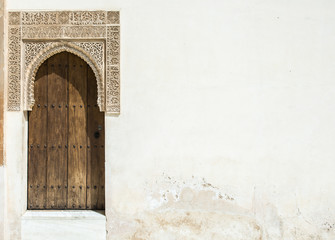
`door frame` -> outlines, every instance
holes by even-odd
[[[35,91],[37,100],[31,112],[28,111],[28,189],[28,210],[105,210],[105,190],[104,186],[105,162],[104,153],[105,137],[104,112],[100,111],[97,105],[97,80],[91,67],[81,58],[69,52],[64,51],[56,54],[45,60],[37,72],[35,83],[35,89],[40,84],[40,91]],[[73,143],[82,145],[79,152],[72,148]],[[73,111],[72,104],[79,105],[77,110]],[[61,134],[55,132],[56,128],[60,129]],[[55,190],[60,183],[61,189]],[[56,149],[50,146],[56,143]],[[39,189],[35,188],[37,184],[41,185]],[[53,72],[57,75],[62,77],[54,77]],[[44,150],[38,148],[44,145]],[[49,174],[55,174],[51,179]],[[71,185],[77,185],[73,190]],[[54,162],[59,160],[61,165]],[[51,108],[52,103],[57,106]],[[98,132],[99,136],[92,135]],[[40,107],[36,107],[38,102]],[[58,91],[54,88],[59,87]],[[39,138],[41,133],[43,137]],[[85,128],[82,123],[86,124]],[[44,106],[47,102],[48,106]]]
[[[17,11],[8,13],[7,56],[6,66],[8,70],[5,75],[5,105],[6,103],[4,134],[6,167],[5,178],[6,191],[5,216],[8,221],[6,231],[10,239],[21,239],[21,220],[27,211],[28,149],[28,113],[30,104],[33,104],[33,78],[38,68],[38,64],[44,62],[40,59],[49,57],[58,51],[66,49],[77,55],[81,54],[86,62],[90,61],[96,67],[96,74],[102,79],[98,83],[100,87],[99,96],[101,110],[105,112],[105,216],[112,210],[111,183],[112,175],[111,152],[106,149],[112,149],[113,142],[111,136],[113,123],[120,114],[120,24],[118,11]],[[47,52],[43,51],[45,45],[50,45]],[[79,15],[91,16],[88,19]],[[98,48],[101,42],[104,49]],[[27,46],[31,47],[31,51],[27,51]],[[43,25],[43,22],[48,22],[48,25]],[[111,221],[106,217],[106,222]],[[91,48],[95,44],[97,48]]]

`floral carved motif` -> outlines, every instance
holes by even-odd
[[[104,83],[104,44],[101,42],[24,42],[25,64],[25,76],[23,81],[24,91],[24,109],[31,110],[34,104],[34,83],[36,72],[45,60],[55,54],[65,51],[72,53],[80,57],[85,61],[86,61],[93,71],[95,75],[97,82],[98,99],[96,100],[101,111],[105,110],[104,88],[105,84]]]
[[[31,11],[27,12],[9,12],[9,26],[8,33],[9,50],[8,61],[9,65],[8,94],[8,110],[12,111],[27,110],[31,110],[34,103],[34,81],[35,75],[39,67],[46,59],[55,54],[62,51],[67,51],[79,56],[89,64],[96,76],[98,89],[98,97],[97,102],[101,111],[105,111],[109,113],[119,114],[120,110],[120,39],[119,12],[115,11]],[[23,45],[23,53],[21,53],[21,46]]]
[[[81,48],[87,53],[94,59],[96,63],[102,71],[103,73],[104,63],[104,43],[102,42],[72,42],[72,44],[76,45]],[[47,48],[53,44],[53,42],[39,42],[33,41],[35,42],[24,42],[24,53],[25,59],[24,58],[25,66],[26,68],[33,60],[33,59],[38,53]]]
[[[81,48],[90,55],[95,62],[102,71],[103,74],[104,62],[104,43],[102,42],[73,42],[73,44],[74,44]]]
[[[28,65],[32,62],[34,58],[38,53],[44,49],[50,47],[48,46],[52,45],[52,42],[24,42],[24,57],[25,69],[27,69]]]

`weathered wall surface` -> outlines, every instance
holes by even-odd
[[[7,4],[10,10],[49,9],[88,9],[115,9],[121,11],[121,115],[117,117],[106,117],[106,168],[109,174],[106,182],[108,203],[107,209],[108,239],[154,240],[179,239],[334,239],[335,213],[334,167],[335,151],[335,46],[335,2],[330,0],[313,1],[309,0],[276,1],[244,0],[211,1],[189,0],[178,1],[148,0],[45,1],[27,0],[12,0]],[[20,161],[19,156],[9,148],[8,161]],[[10,129],[16,132],[15,126],[11,122]]]

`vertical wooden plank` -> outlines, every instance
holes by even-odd
[[[36,79],[34,87],[35,97],[35,104],[32,110],[29,114],[28,144],[28,209],[42,209],[46,208],[46,188],[47,184],[46,180],[47,158],[47,148],[43,147],[47,144],[47,108],[43,106],[47,103],[47,76],[48,70],[47,63],[43,63],[36,74]]]
[[[69,145],[68,154],[68,208],[75,209],[86,209],[86,185],[87,137],[87,81],[87,63],[75,55],[69,54],[69,118],[68,141]]]
[[[96,102],[97,98],[97,91],[96,80],[93,72],[83,60],[69,53],[61,53],[52,57],[40,67],[36,77],[35,88],[35,97],[36,103],[32,111],[29,115],[29,134],[28,191],[28,209],[105,209],[105,193],[104,184],[105,180],[104,169],[105,144],[104,119],[104,114],[100,112]]]
[[[67,205],[66,201],[67,197],[67,150],[67,113],[67,96],[68,86],[67,75],[68,53],[63,52],[55,55],[48,60],[48,122],[48,142],[47,179],[48,183],[47,192],[48,201],[47,206],[50,209],[64,209]]]
[[[87,116],[88,120],[88,124],[87,139],[89,148],[88,149],[88,154],[87,181],[87,209],[105,209],[105,175],[104,156],[105,152],[104,143],[105,136],[104,123],[104,113],[99,111],[97,104],[97,88],[96,79],[92,69],[88,67],[88,112]]]

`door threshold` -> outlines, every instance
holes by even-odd
[[[48,219],[52,220],[61,219],[65,220],[68,219],[86,219],[103,220],[106,218],[105,215],[105,211],[103,210],[27,210],[22,217],[22,219],[36,219],[34,220],[41,219],[48,220]]]
[[[106,218],[104,211],[84,210],[27,210],[21,218],[21,240],[71,240],[75,239],[86,240],[106,240]]]

